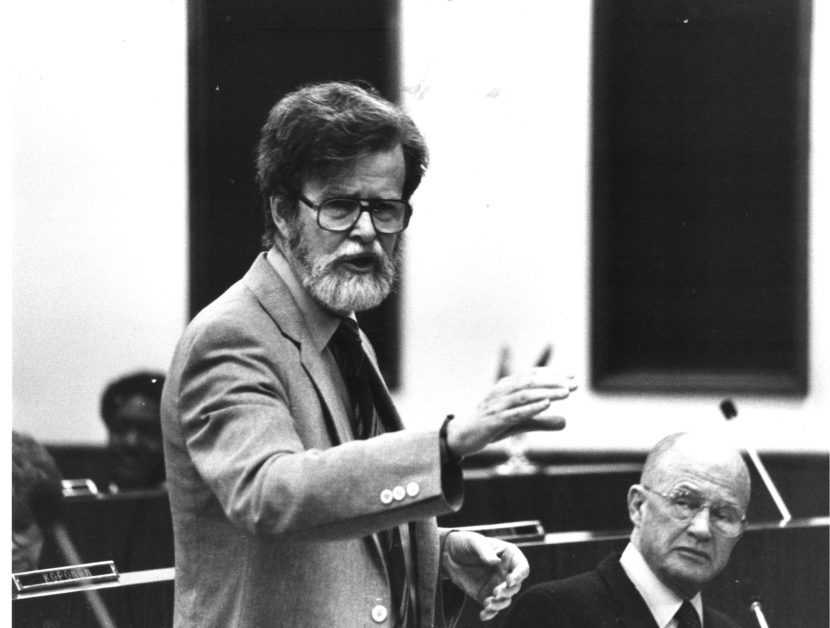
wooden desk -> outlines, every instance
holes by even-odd
[[[740,596],[737,582],[749,579],[756,584],[763,597],[765,612],[771,628],[817,628],[830,625],[828,614],[828,528],[830,517],[817,518],[794,520],[785,526],[774,523],[752,525],[736,547],[729,565],[704,591],[707,603],[725,612],[749,628],[756,625]],[[22,628],[50,626],[94,626],[95,622],[84,590],[98,591],[119,626],[170,626],[172,619],[173,569],[161,569],[122,575],[121,581],[76,589],[69,592],[53,592],[13,595],[13,626]],[[547,534],[544,541],[520,544],[531,565],[531,574],[525,586],[590,570],[611,551],[622,551],[627,542],[629,531],[601,533],[585,531]],[[498,628],[502,625],[503,615],[488,623],[479,622],[477,605],[467,602],[458,628]],[[53,618],[60,618],[62,623],[48,624]]]
[[[102,627],[93,609],[93,594],[103,604],[115,628],[165,628],[172,625],[173,611],[173,588],[174,569],[169,568],[122,573],[118,582],[85,586],[62,591],[44,591],[12,595],[12,624],[15,628]]]
[[[174,556],[172,523],[167,492],[163,490],[138,491],[115,494],[97,494],[67,497],[63,509],[63,521],[69,537],[83,562],[113,560],[119,572],[139,571],[173,566]],[[40,567],[44,568],[66,565],[66,558],[51,544],[46,548]]]

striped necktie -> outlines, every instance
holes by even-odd
[[[369,372],[371,368],[362,346],[357,324],[350,318],[343,318],[329,344],[342,375],[348,391],[353,410],[353,417],[352,426],[354,438],[365,439],[374,436],[377,430],[374,418],[374,409]]]
[[[347,387],[353,410],[352,430],[356,439],[364,439],[376,436],[379,432],[372,389],[381,384],[374,381],[377,377],[362,347],[358,326],[352,318],[343,318],[329,344]],[[397,619],[396,626],[404,628],[414,625],[414,614],[411,602],[411,592],[408,581],[406,563],[400,531],[398,527],[382,530],[378,534],[388,564],[392,595],[392,599]]]

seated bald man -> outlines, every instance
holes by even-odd
[[[704,605],[701,596],[701,589],[724,569],[747,524],[745,515],[750,497],[750,475],[740,453],[729,445],[703,434],[679,433],[666,437],[656,444],[647,457],[639,484],[631,486],[628,493],[629,516],[634,526],[629,543],[622,554],[612,553],[592,571],[564,579],[535,585],[515,600],[505,625],[511,628],[555,627],[564,628],[614,627],[621,628],[739,628],[739,624],[721,613]]]

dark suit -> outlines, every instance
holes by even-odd
[[[515,600],[509,610],[504,626],[510,628],[658,628],[647,605],[621,566],[618,553],[611,553],[594,570],[565,579],[538,584],[529,588]],[[740,628],[740,625],[718,611],[704,607],[704,628]]]
[[[169,490],[175,535],[176,573],[175,623],[177,627],[356,626],[388,626],[392,620],[390,590],[384,558],[375,533],[399,524],[411,539],[419,626],[442,625],[440,608],[436,608],[441,533],[431,517],[459,506],[461,477],[442,477],[438,431],[404,431],[387,392],[375,404],[384,408],[389,433],[366,440],[354,440],[344,402],[337,390],[339,371],[330,353],[315,348],[302,313],[288,288],[263,254],[259,256],[246,276],[193,319],[179,343],[163,390],[162,417]]]

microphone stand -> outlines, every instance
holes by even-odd
[[[757,450],[753,447],[745,443],[745,449],[753,463],[772,498],[781,515],[781,523],[785,524],[791,520],[792,516],[771,478],[759,456]],[[731,400],[726,399],[720,405],[721,412],[728,421],[737,416],[737,410],[734,404]]]

